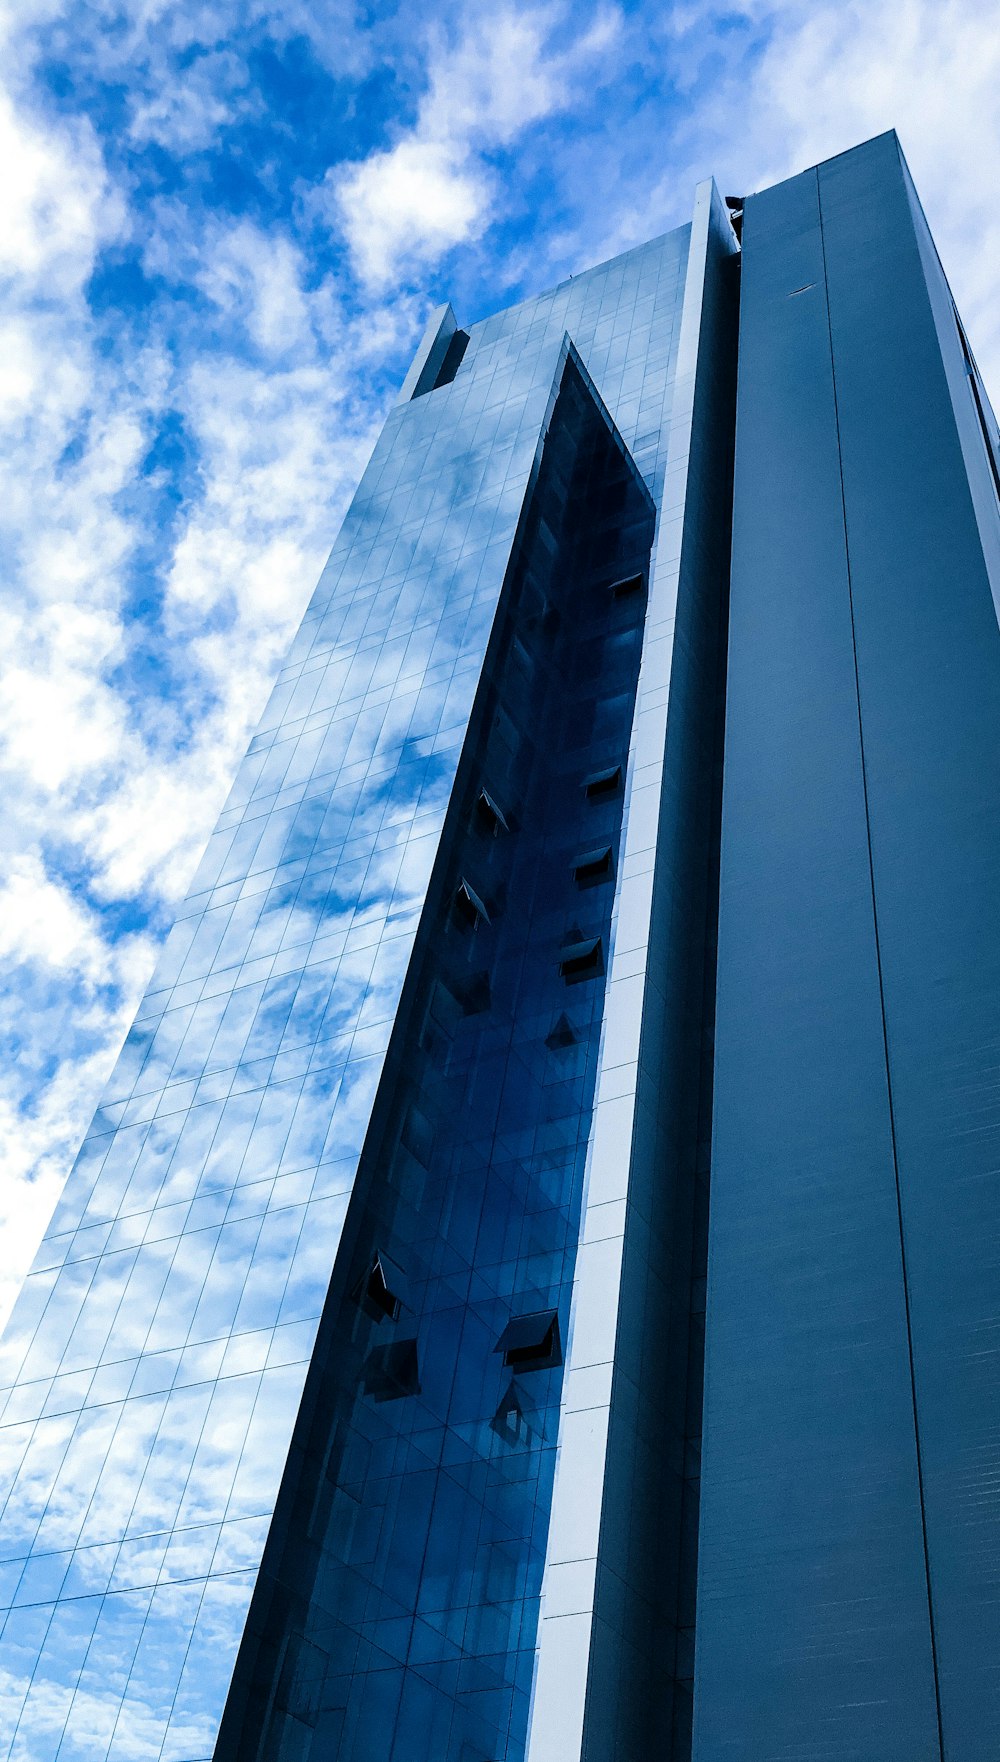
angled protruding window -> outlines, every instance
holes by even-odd
[[[561,974],[568,984],[600,976],[604,972],[602,939],[598,937],[564,945],[560,953],[559,968]]]
[[[565,1013],[561,1013],[546,1038],[546,1044],[551,1051],[564,1050],[578,1042],[578,1036]]]
[[[521,1373],[555,1367],[562,1362],[562,1357],[557,1312],[554,1308],[541,1311],[511,1318],[497,1342],[494,1350],[503,1353],[503,1363]]]
[[[584,782],[585,793],[589,800],[597,802],[608,799],[616,794],[620,788],[622,777],[621,766],[619,764],[591,774]]]
[[[456,918],[467,927],[475,928],[481,923],[489,924],[490,920],[487,910],[483,902],[467,880],[462,878],[454,898],[453,907]]]
[[[532,1433],[528,1423],[523,1398],[513,1378],[507,1387],[491,1422],[491,1428],[503,1441],[512,1446],[526,1443]]]
[[[363,1371],[364,1391],[378,1401],[396,1399],[420,1393],[419,1372],[416,1339],[394,1341],[373,1349],[366,1358]]]
[[[574,860],[573,867],[574,877],[578,886],[584,888],[595,886],[614,878],[612,848],[608,846],[583,853]]]
[[[484,786],[481,788],[476,801],[476,814],[481,826],[495,836],[501,832],[509,832],[509,825],[504,813]]]
[[[643,573],[635,573],[615,581],[610,588],[610,594],[616,600],[624,600],[640,594],[644,590],[645,584]]]
[[[402,1307],[406,1306],[406,1279],[402,1270],[382,1249],[377,1249],[373,1255],[366,1272],[353,1290],[352,1295],[372,1318],[379,1321],[384,1319],[397,1320]]]

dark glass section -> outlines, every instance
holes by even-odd
[[[431,315],[424,338],[403,388],[403,396],[408,395],[411,401],[453,381],[469,341],[469,334],[459,329],[451,305],[447,304]]]
[[[434,381],[434,389],[452,383],[456,375],[469,343],[469,334],[458,328],[452,336],[440,368]]]
[[[612,865],[621,834],[621,771],[628,749],[642,641],[643,595],[610,593],[611,584],[646,572],[652,538],[653,504],[571,354],[519,529],[365,1149],[216,1752],[222,1762],[411,1762],[418,1754],[450,1762],[513,1762],[523,1755],[556,1440],[562,1363],[597,1061],[614,887],[578,885],[573,862],[597,844]],[[564,973],[568,949],[586,950],[587,972]],[[615,781],[594,794],[584,784],[598,773]]]
[[[955,309],[955,321],[969,383],[970,392],[978,421],[995,490],[1000,499],[1000,430],[990,408],[988,399],[960,317]]]
[[[614,879],[613,851],[609,845],[600,849],[582,854],[577,857],[573,865],[574,876],[578,886],[582,888],[599,885]]]
[[[588,777],[584,786],[588,799],[595,801],[612,796],[620,792],[622,780],[622,769],[620,763],[613,766],[604,768]]]

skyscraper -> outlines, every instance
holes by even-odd
[[[888,134],[742,203],[701,185],[690,224],[464,331],[447,306],[432,317],[163,954],[5,1336],[0,1374],[0,1756],[9,1762],[465,1762],[979,1762],[1000,1752],[1000,1360],[1000,839],[1000,440],[895,136]]]

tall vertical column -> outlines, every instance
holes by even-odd
[[[694,1749],[698,1762],[879,1758],[881,1762],[940,1762],[940,1746],[906,1276],[873,885],[853,603],[850,521],[846,533],[838,402],[831,338],[841,324],[828,293],[820,183],[814,170],[747,201],[744,224],[722,855]],[[874,288],[864,225],[881,226],[899,176],[891,136],[822,171],[865,183],[857,251],[836,272],[883,306],[886,326],[911,334],[890,273]],[[884,481],[868,498],[873,523],[887,539],[907,521],[897,493],[925,442],[913,411],[909,461],[899,460],[895,498]],[[866,373],[887,406],[902,390],[861,328],[849,341],[859,382]],[[894,620],[903,641],[907,598],[897,576]],[[910,864],[936,863],[935,852],[909,848]],[[904,787],[920,794],[925,776],[915,769]]]
[[[1000,1752],[1000,1428],[1000,1079],[1000,640],[995,599],[1000,580],[1000,504],[997,499],[996,432],[895,139],[890,135],[819,169],[857,651],[875,897],[911,1328],[913,1364],[944,1754],[949,1762],[975,1762]]]

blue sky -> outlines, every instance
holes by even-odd
[[[1,1318],[31,1256],[242,750],[431,305],[449,297],[466,322],[687,218],[695,182],[713,172],[727,193],[762,186],[892,124],[898,127],[988,384],[1000,390],[1000,217],[1000,31],[993,6],[966,0],[750,0],[745,6],[612,4],[352,5],[349,0],[0,1],[0,432],[5,490],[0,500],[0,736],[6,860],[0,879],[0,1138]]]

